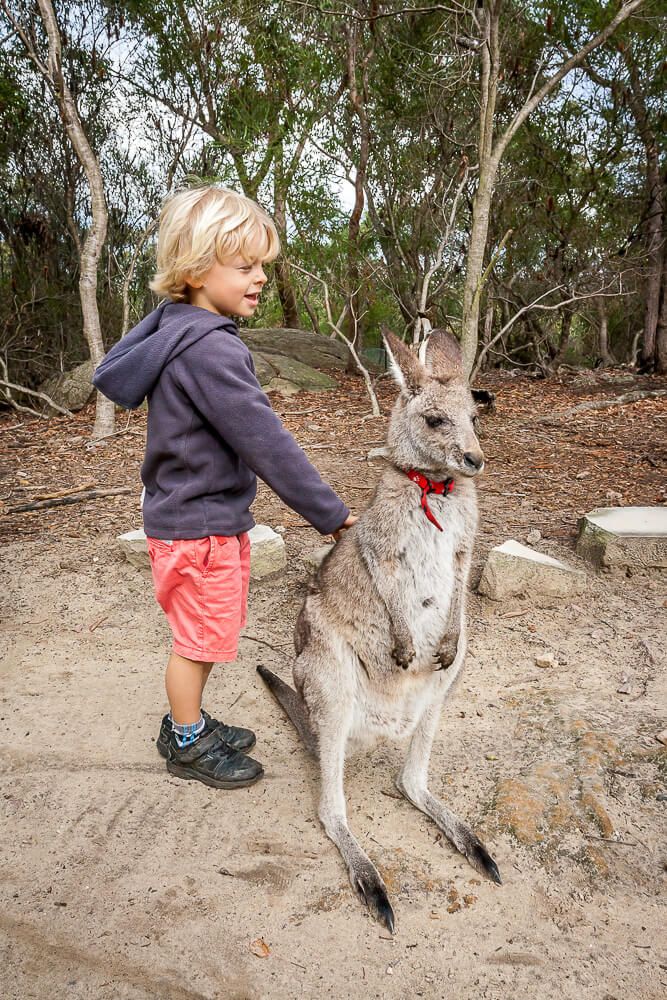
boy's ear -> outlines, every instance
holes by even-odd
[[[410,348],[386,327],[382,327],[382,336],[390,361],[390,370],[399,386],[411,394],[415,394],[423,385],[426,378],[426,371],[416,355],[412,352]]]
[[[428,371],[435,378],[447,381],[454,378],[461,377],[463,373],[463,360],[461,348],[458,340],[448,331],[441,329],[433,329],[423,344],[420,354]]]

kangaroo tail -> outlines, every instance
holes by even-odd
[[[272,672],[262,665],[258,665],[257,670],[272,694],[296,729],[307,750],[314,756],[318,755],[317,738],[310,721],[305,704],[299,694]]]

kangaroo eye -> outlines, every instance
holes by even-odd
[[[437,416],[430,415],[426,415],[424,419],[430,428],[436,428],[443,425],[445,423],[445,419],[441,417]]]

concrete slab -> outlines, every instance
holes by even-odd
[[[481,594],[495,600],[501,600],[522,594],[535,594],[565,598],[581,592],[586,584],[585,574],[547,555],[528,547],[511,538],[489,552],[478,589]]]
[[[266,525],[256,525],[249,533],[251,548],[251,579],[258,580],[284,569],[286,565],[286,552],[283,538]],[[146,543],[146,537],[142,528],[118,536],[119,545],[128,562],[137,568],[150,569],[150,563]]]
[[[651,507],[616,507],[600,508],[592,511],[579,520],[579,533],[577,541],[577,553],[597,567],[642,568],[667,568],[667,506]]]

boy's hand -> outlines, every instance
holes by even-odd
[[[358,521],[358,517],[354,515],[350,514],[340,528],[332,533],[333,538],[337,542],[341,539],[343,532],[347,530],[351,527]]]

